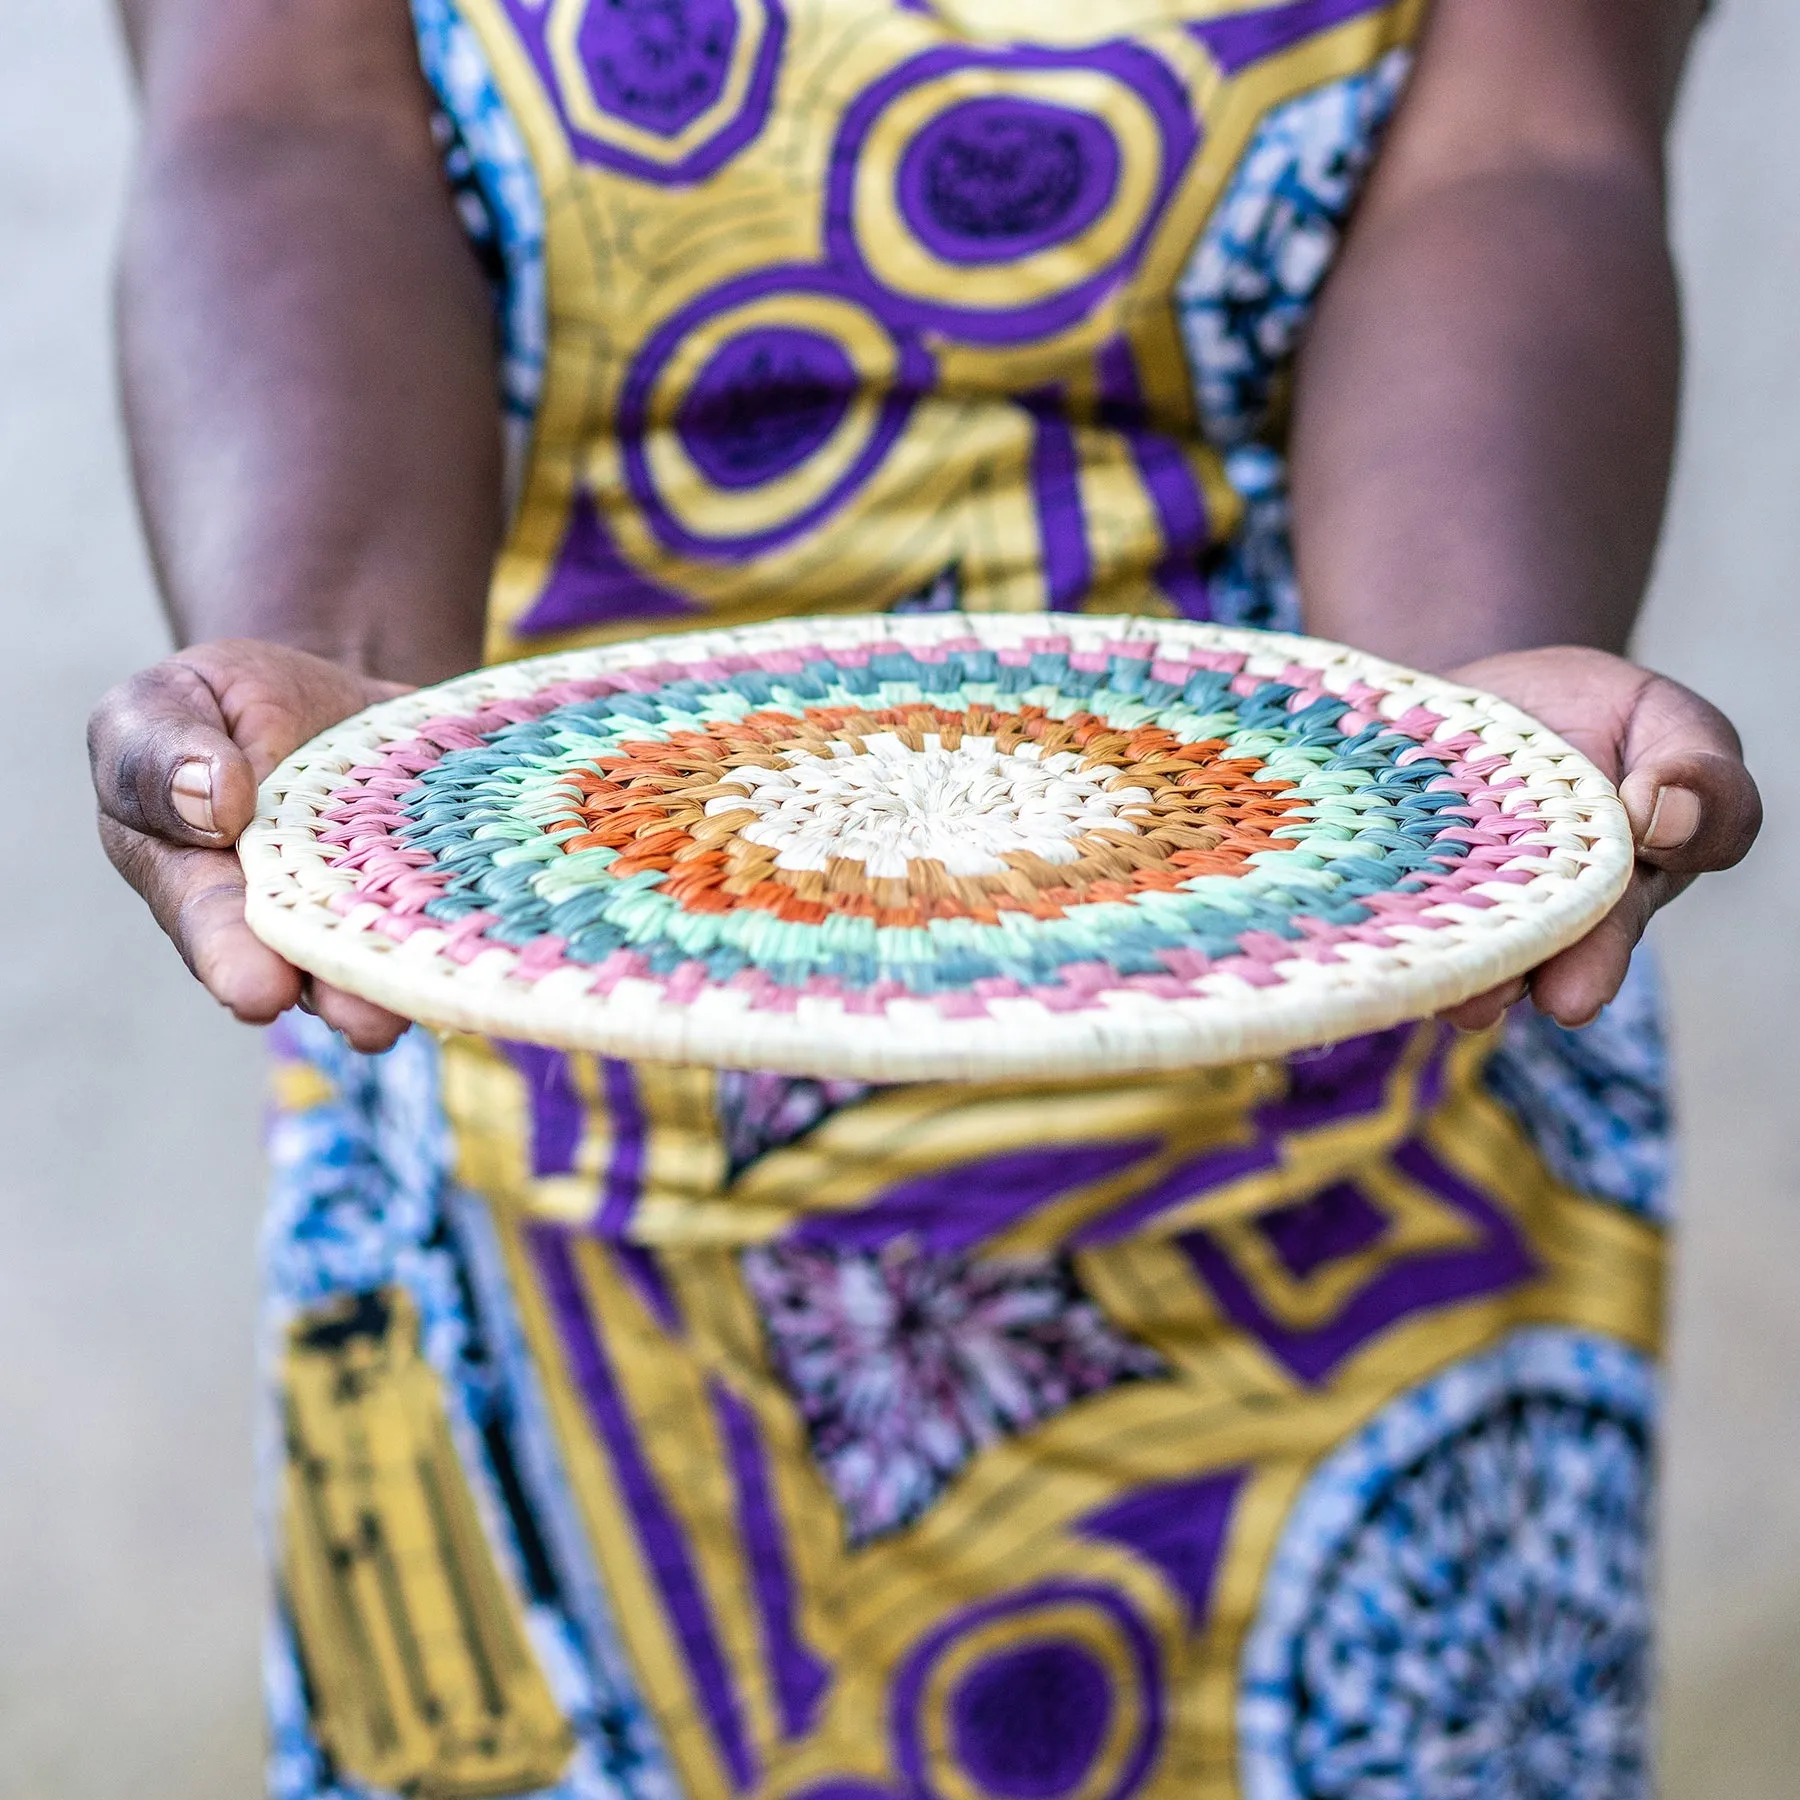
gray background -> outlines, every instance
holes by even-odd
[[[259,1045],[208,1007],[93,847],[79,736],[87,706],[112,680],[161,653],[159,629],[128,502],[110,390],[105,314],[109,248],[129,151],[130,117],[119,60],[100,0],[3,0],[0,18],[0,543],[10,698],[0,724],[21,868],[0,887],[0,1704],[2,1800],[246,1800],[257,1789],[257,1576],[249,1517],[252,1284],[258,1193]],[[1660,928],[1680,1043],[1686,1162],[1665,1524],[1665,1791],[1672,1800],[1790,1800],[1800,1787],[1800,1168],[1791,1033],[1800,987],[1790,895],[1800,889],[1800,765],[1785,757],[1800,588],[1800,13],[1791,0],[1723,0],[1694,67],[1677,141],[1677,224],[1691,318],[1690,395],[1675,506],[1641,654],[1721,701],[1741,723],[1769,803],[1769,827],[1753,863],[1675,908]]]

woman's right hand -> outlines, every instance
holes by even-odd
[[[101,840],[112,863],[141,895],[198,980],[241,1021],[264,1025],[292,1006],[307,1006],[362,1051],[385,1050],[407,1026],[400,1017],[303,974],[254,936],[244,918],[245,879],[233,845],[254,816],[258,786],[283,758],[323,730],[377,701],[407,691],[294,649],[248,638],[199,644],[131,677],[105,695],[91,715],[88,737]]]

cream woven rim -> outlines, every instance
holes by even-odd
[[[1317,639],[1162,620],[1059,615],[831,615],[721,632],[686,633],[500,665],[375,706],[327,731],[285,761],[262,786],[258,816],[240,843],[251,929],[292,963],[335,985],[432,1027],[485,1033],[625,1058],[887,1081],[1080,1077],[1273,1057],[1427,1016],[1523,973],[1587,933],[1622,896],[1634,864],[1631,829],[1610,782],[1578,752],[1508,702]],[[877,1015],[848,1011],[839,999],[807,993],[789,1011],[758,1009],[744,993],[709,983],[687,1002],[667,999],[660,980],[634,976],[596,994],[590,969],[564,966],[536,975],[515,950],[495,944],[462,962],[444,954],[449,933],[431,925],[397,941],[376,928],[384,909],[366,902],[341,912],[356,876],[335,864],[342,853],[319,840],[322,812],[348,775],[431,720],[610,673],[810,646],[849,650],[878,642],[913,649],[974,638],[993,651],[1017,650],[1054,633],[1079,651],[1146,641],[1160,660],[1213,651],[1245,655],[1244,673],[1274,678],[1299,663],[1332,695],[1363,682],[1383,695],[1363,708],[1393,721],[1420,705],[1443,717],[1433,741],[1473,732],[1522,785],[1509,791],[1504,812],[1534,805],[1545,823],[1519,842],[1546,846],[1549,854],[1507,865],[1508,878],[1472,888],[1480,902],[1431,906],[1425,923],[1386,926],[1389,943],[1341,943],[1334,959],[1275,962],[1279,983],[1258,987],[1225,970],[1201,976],[1184,999],[1116,990],[1085,1010],[1054,1010],[1028,994],[990,1000],[982,1016],[948,1017],[927,998],[896,999]]]

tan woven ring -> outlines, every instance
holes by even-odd
[[[326,732],[285,761],[262,787],[258,817],[241,842],[251,928],[292,963],[335,985],[432,1027],[473,1031],[620,1057],[878,1080],[1067,1078],[1271,1057],[1426,1016],[1526,972],[1591,929],[1623,894],[1634,864],[1630,826],[1610,783],[1570,746],[1505,701],[1317,640],[1162,620],[1072,616],[834,615],[724,632],[689,633],[497,666],[374,707]],[[1476,738],[1502,796],[1497,815],[1535,809],[1536,822],[1486,880],[1410,919],[1390,917],[1374,940],[1340,941],[1321,957],[1302,945],[1243,973],[1230,962],[1195,976],[1178,997],[1121,982],[1072,1007],[1046,1003],[1043,989],[990,993],[960,1014],[927,996],[902,995],[859,1010],[835,992],[801,991],[785,1006],[763,1004],[742,983],[702,981],[671,999],[662,977],[639,973],[597,982],[595,969],[485,942],[415,916],[398,936],[381,903],[357,900],[358,876],[343,845],[320,841],[326,815],[353,779],[429,721],[529,699],[545,688],[656,668],[666,680],[682,667],[805,649],[815,656],[878,645],[931,655],[957,643],[1016,654],[1053,637],[1088,658],[1148,645],[1158,670],[1241,657],[1241,676],[1292,681],[1299,667],[1326,696],[1351,695],[1377,721],[1403,721],[1419,707],[1439,716],[1425,747]],[[1130,781],[1107,766],[1112,791]]]

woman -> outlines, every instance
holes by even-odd
[[[270,1514],[278,1581],[268,1660],[275,1793],[1086,1797],[1640,1795],[1649,1782],[1647,1567],[1665,1137],[1654,1011],[1628,958],[1656,907],[1749,847],[1759,810],[1730,725],[1696,696],[1621,659],[1661,519],[1679,338],[1664,232],[1661,142],[1696,0],[1437,0],[1116,0],[423,0],[127,1],[148,122],[122,262],[122,361],[143,507],[183,652],[107,696],[91,731],[104,841],[209,989],[241,1018],[278,1027],[275,1205],[269,1222]],[[260,775],[311,733],[407,683],[546,647],[815,609],[1133,609],[1309,628],[1512,696],[1619,776],[1641,855],[1613,917],[1540,970],[1431,1024],[1280,1066],[1058,1087],[861,1086],[661,1069],[424,1034],[299,974],[249,936],[232,852]]]

